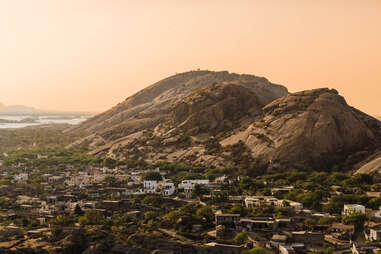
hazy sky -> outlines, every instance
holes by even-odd
[[[7,104],[21,104],[48,109],[103,111],[120,102],[130,95],[154,82],[173,74],[194,69],[228,70],[233,72],[254,74],[267,77],[270,81],[287,86],[291,92],[320,87],[332,87],[337,89],[351,105],[372,114],[381,114],[381,0],[375,0],[169,0],[0,0],[0,102]]]

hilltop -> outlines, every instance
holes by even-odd
[[[152,162],[159,160],[205,165],[218,167],[239,166],[253,170],[268,169],[285,169],[298,168],[308,170],[322,170],[344,168],[351,168],[374,155],[380,147],[380,121],[348,105],[343,97],[334,89],[323,88],[290,94],[286,87],[269,82],[266,78],[249,75],[243,75],[226,72],[194,71],[175,75],[151,85],[105,112],[94,117],[66,131],[87,133],[87,137],[78,141],[71,145],[90,148],[92,154],[120,159],[134,159]]]

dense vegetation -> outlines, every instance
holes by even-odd
[[[10,150],[25,149],[53,148],[60,148],[65,146],[73,142],[78,136],[73,135],[71,134],[69,135],[62,132],[63,126],[56,126],[54,127],[31,127],[19,129],[0,129],[0,153],[2,153]]]

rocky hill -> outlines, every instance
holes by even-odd
[[[372,156],[380,146],[380,121],[349,106],[336,90],[325,88],[289,94],[285,87],[270,83],[267,79],[250,75],[242,75],[225,72],[193,71],[170,77],[148,87],[109,110],[67,131],[87,133],[86,137],[71,146],[85,146],[91,149],[93,154],[121,159],[129,158],[149,161],[166,160],[175,162],[192,163],[221,167],[238,165],[253,168],[259,167],[274,168],[328,169],[340,167],[350,167]]]

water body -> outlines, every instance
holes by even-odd
[[[35,126],[47,124],[68,124],[75,125],[80,123],[88,119],[88,116],[78,116],[56,115],[42,116],[34,115],[0,115],[0,119],[11,121],[21,121],[27,119],[34,119],[34,121],[32,122],[8,123],[0,123],[0,129],[11,129],[22,128],[31,126]]]

